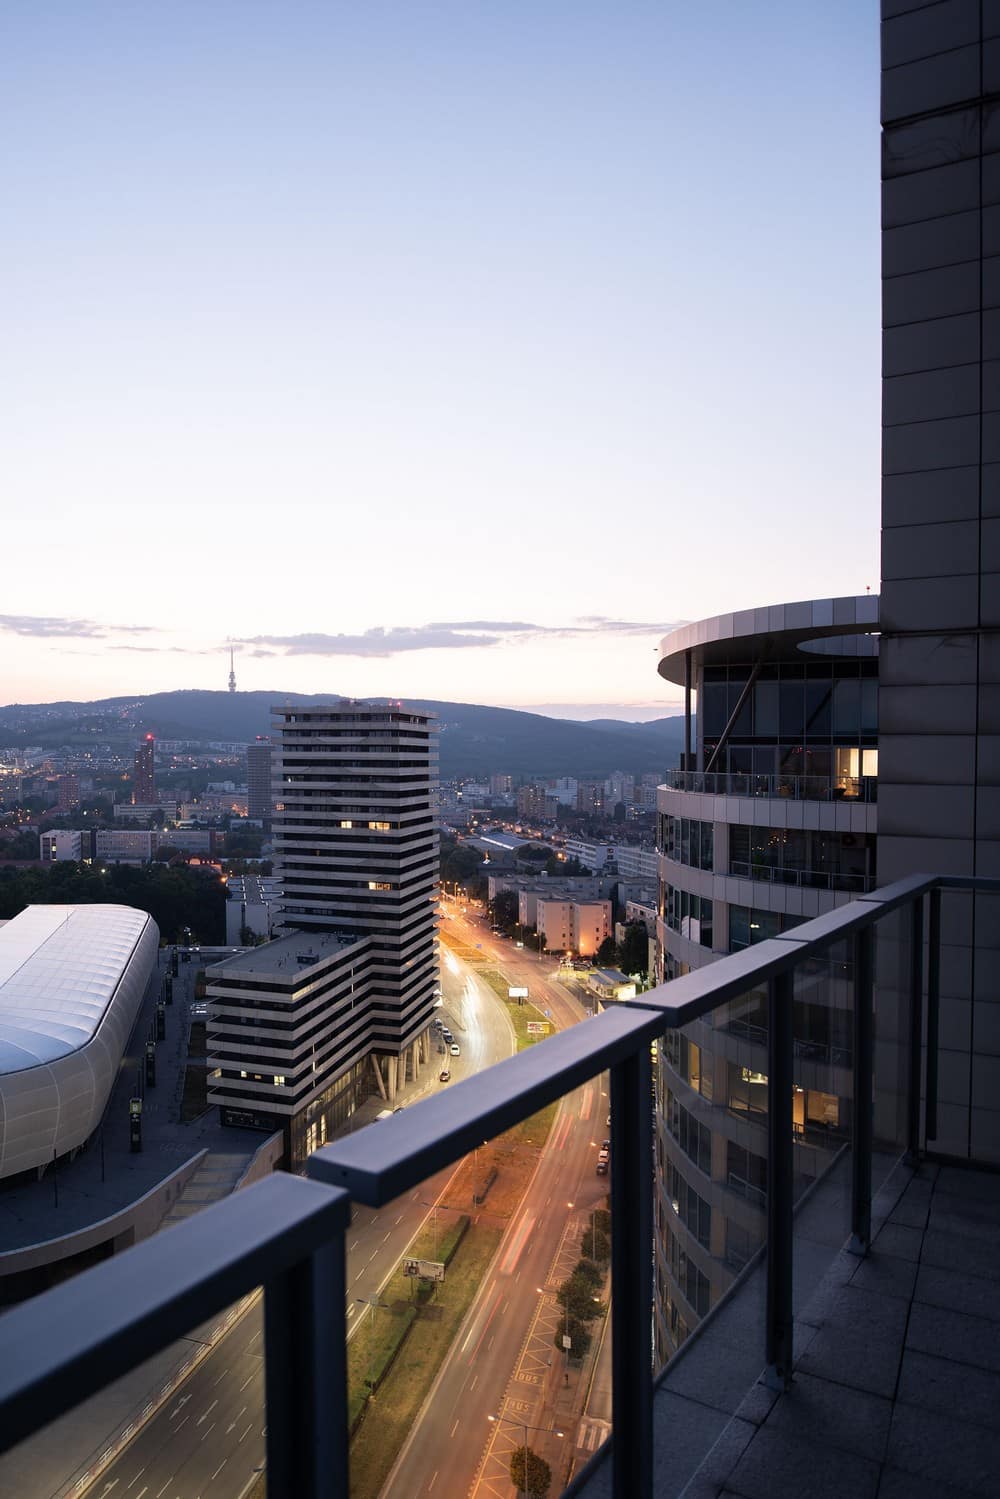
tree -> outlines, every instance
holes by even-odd
[[[599,1230],[596,1226],[592,1229],[588,1227],[583,1237],[581,1248],[582,1253],[590,1260],[606,1265],[610,1259],[610,1240],[607,1234]]]
[[[596,959],[598,966],[605,967],[615,964],[617,960],[617,947],[613,937],[608,935],[597,950]]]
[[[510,1459],[510,1478],[519,1494],[527,1496],[527,1499],[545,1499],[549,1492],[552,1477],[550,1465],[530,1448],[525,1445],[516,1448]]]
[[[645,926],[638,921],[627,925],[624,930],[623,939],[618,949],[618,964],[625,974],[638,974],[645,977],[648,970],[648,936]]]
[[[584,1359],[589,1351],[592,1341],[592,1335],[586,1323],[571,1315],[560,1321],[554,1332],[553,1345],[562,1352],[564,1349],[563,1336],[567,1334],[571,1338],[570,1355],[572,1360],[578,1362]]]
[[[517,925],[519,910],[518,895],[516,891],[500,891],[494,898],[491,907],[491,914],[493,923],[509,933]]]

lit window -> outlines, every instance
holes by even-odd
[[[273,1075],[273,1081],[274,1085],[281,1086],[285,1085],[285,1075]]]
[[[369,889],[374,891],[391,890],[392,886],[390,882],[369,881],[368,886]]]

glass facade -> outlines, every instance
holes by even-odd
[[[874,875],[874,836],[856,834],[732,825],[729,830],[729,873],[743,877],[813,888],[846,890],[861,893],[870,888]]]
[[[713,905],[710,899],[700,897],[671,885],[663,884],[663,920],[670,929],[689,940],[711,949],[713,928]]]
[[[684,865],[708,871],[713,871],[714,851],[713,823],[665,815],[660,818],[659,837],[659,849],[669,858]]]

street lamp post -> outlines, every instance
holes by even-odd
[[[379,1307],[388,1307],[388,1303],[381,1303],[377,1294],[367,1298],[356,1298],[357,1302],[370,1307],[371,1314],[369,1348],[369,1374],[367,1382],[369,1387],[369,1398],[374,1400],[374,1374],[376,1315]]]
[[[518,1493],[524,1495],[528,1499],[528,1440],[527,1433],[532,1430],[545,1435],[553,1435],[559,1438],[565,1436],[562,1431],[552,1428],[542,1428],[528,1424],[519,1418],[513,1418],[501,1413],[490,1413],[487,1418],[492,1423],[500,1424],[504,1422],[518,1426],[524,1433],[523,1451],[524,1455],[524,1486],[518,1488]]]

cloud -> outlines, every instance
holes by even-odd
[[[48,639],[86,638],[95,639],[104,638],[106,628],[91,620],[40,616],[0,615],[0,632],[15,634],[19,636]]]
[[[435,622],[422,626],[376,627],[359,634],[307,632],[294,635],[260,635],[233,642],[243,649],[254,647],[250,655],[305,655],[385,658],[413,651],[450,649],[488,648],[504,643],[524,644],[536,639],[556,639],[575,638],[611,633],[657,636],[675,627],[673,623],[621,621],[601,616],[592,616],[568,625],[544,625],[523,621],[469,621]]]
[[[75,618],[2,614],[0,618],[0,633],[14,634],[23,637],[46,639],[104,639],[109,634],[144,634],[157,633],[155,627],[142,625],[108,625],[92,620]]]
[[[270,648],[286,656],[305,655],[346,656],[384,658],[411,651],[489,646],[498,643],[499,636],[468,633],[454,627],[440,626],[374,628],[359,635],[306,633],[289,636],[265,635],[250,638],[239,643],[249,646]]]

